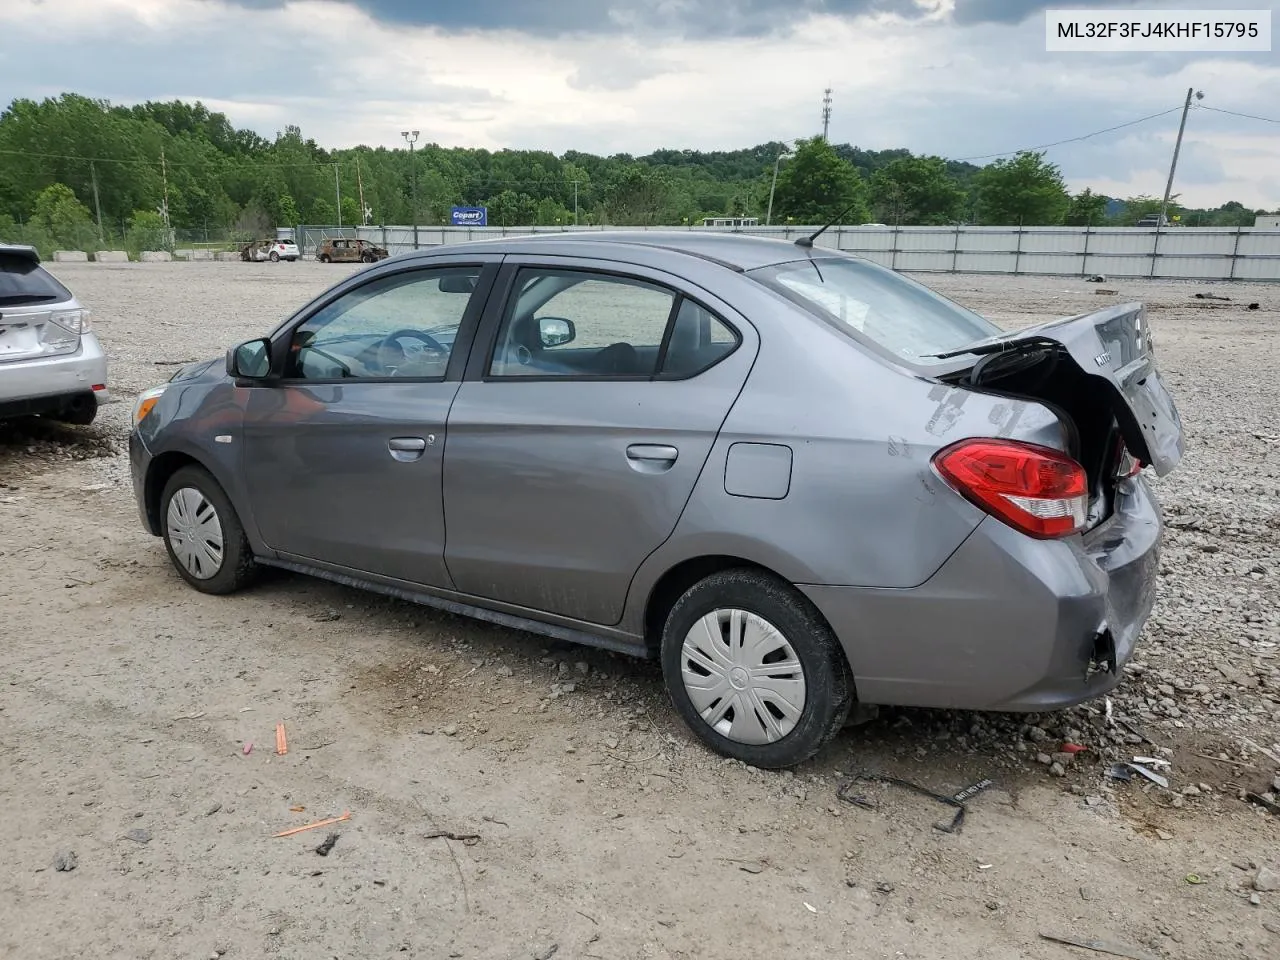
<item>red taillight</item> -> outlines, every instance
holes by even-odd
[[[1058,450],[1028,443],[987,438],[963,440],[938,452],[933,459],[934,467],[960,494],[980,508],[1029,536],[1045,539],[1067,536],[1081,529],[1085,523],[1088,501],[1086,473],[1081,465]]]

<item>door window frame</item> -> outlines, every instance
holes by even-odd
[[[476,333],[463,379],[493,384],[562,382],[569,383],[600,382],[667,382],[693,379],[714,368],[742,347],[745,341],[743,329],[726,317],[726,311],[711,305],[708,297],[698,295],[670,274],[637,264],[603,261],[577,257],[512,255],[505,258],[490,291],[488,307]],[[653,375],[624,375],[602,374],[562,375],[556,374],[507,376],[490,373],[508,311],[514,309],[519,293],[518,279],[523,271],[571,272],[598,276],[607,280],[636,281],[660,288],[674,296],[663,331]],[[710,364],[690,374],[661,373],[683,300],[691,301],[721,323],[735,337],[732,347]]]
[[[279,325],[267,336],[271,343],[271,378],[255,385],[278,386],[435,383],[461,380],[478,330],[485,315],[502,261],[502,257],[474,256],[456,259],[426,258],[361,272],[325,291]],[[402,274],[476,267],[479,272],[475,288],[459,323],[444,374],[437,377],[360,377],[319,379],[284,377],[284,369],[295,331],[332,304],[366,285]]]

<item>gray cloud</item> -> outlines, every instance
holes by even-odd
[[[568,85],[575,89],[586,91],[603,91],[616,92],[631,89],[643,81],[682,69],[677,65],[657,58],[616,51],[607,56],[596,59],[579,60],[577,69],[567,80]]]
[[[347,0],[379,21],[441,28],[450,31],[507,29],[539,35],[594,34],[624,32],[687,36],[696,40],[714,37],[755,37],[784,32],[796,23],[816,14],[847,16],[885,12],[916,18],[935,9],[938,0],[472,0],[434,3],[421,0]],[[282,6],[287,0],[230,0],[244,7],[263,8]],[[958,0],[958,4],[973,2],[983,3],[991,0]]]

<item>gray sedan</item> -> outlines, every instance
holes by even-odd
[[[1010,334],[905,276],[823,246],[724,234],[657,231],[544,235],[445,246],[384,260],[341,281],[272,330],[214,360],[188,366],[138,399],[130,445],[134,486],[144,527],[163,539],[176,571],[196,590],[223,595],[245,586],[263,564],[296,571],[555,637],[660,659],[671,700],[695,734],[715,751],[763,767],[791,766],[812,756],[843,726],[854,702],[1013,711],[1056,709],[1101,695],[1116,684],[1154,602],[1162,518],[1142,472],[1168,473],[1183,455],[1182,425],[1157,369],[1143,305],[1126,304]]]

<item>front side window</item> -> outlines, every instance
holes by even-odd
[[[673,291],[640,279],[581,271],[534,268],[520,270],[503,319],[488,372],[490,377],[594,377],[649,378],[657,372],[659,355],[676,300]]]
[[[309,380],[360,379],[443,379],[458,330],[479,277],[480,266],[409,271],[379,278],[350,291],[327,305],[294,330],[284,377]]]
[[[919,283],[893,271],[867,261],[832,257],[809,259],[769,266],[748,271],[756,279],[845,332],[855,333],[908,362],[919,364],[940,363],[931,355],[960,348],[1001,333],[1001,329],[979,315],[939,295]]]

